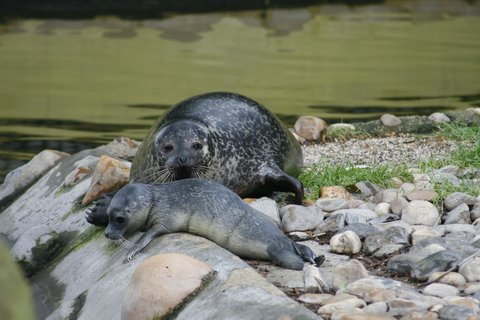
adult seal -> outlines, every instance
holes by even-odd
[[[270,194],[274,191],[294,192],[296,203],[301,204],[303,197],[303,186],[296,177],[303,162],[301,147],[291,132],[282,125],[278,118],[265,108],[251,99],[236,93],[216,92],[204,94],[187,99],[174,106],[154,124],[141,145],[133,161],[130,176],[130,183],[158,184],[188,178],[203,178],[219,182],[242,197],[256,197]],[[91,224],[106,225],[107,221],[105,212],[111,198],[107,197],[101,201],[97,207],[87,213],[87,219]]]
[[[136,184],[129,184],[123,187],[113,198],[108,209],[109,222],[105,232],[106,237],[112,240],[120,240],[140,230],[146,230],[144,234],[140,237],[126,257],[125,262],[130,261],[155,238],[164,234],[178,232],[186,232],[202,236],[211,240],[235,254],[241,257],[246,258],[272,261],[282,267],[296,270],[303,269],[304,261],[316,264],[321,263],[323,256],[318,257],[307,247],[297,243],[285,236],[272,219],[248,205],[234,193],[225,187],[211,180],[197,179],[186,179],[158,185]]]

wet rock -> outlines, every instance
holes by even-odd
[[[58,254],[62,246],[59,236],[54,230],[47,225],[40,225],[31,228],[20,236],[11,250],[11,252],[15,259],[19,263],[26,275],[30,277],[42,268]]]
[[[446,220],[445,218],[444,224],[469,224],[473,221],[470,220],[470,211],[468,206],[464,203],[462,203],[462,204],[447,213]]]
[[[472,310],[473,312],[478,314],[480,307],[478,300],[475,299],[470,297],[446,297],[448,298],[444,299],[448,301],[448,305],[457,305],[466,307]]]
[[[398,190],[396,189],[384,189],[386,190],[382,190],[377,193],[374,198],[374,202],[378,204],[379,203],[390,203],[395,199],[398,197]]]
[[[141,143],[138,141],[131,139],[127,137],[120,137],[115,139],[106,145],[99,148],[105,151],[114,156],[121,159],[131,160],[136,154]]]
[[[97,199],[104,194],[110,192],[117,190],[128,183],[130,171],[130,163],[126,163],[107,156],[102,156],[99,161],[92,176],[90,187],[82,201],[82,205],[90,204],[93,200]]]
[[[352,231],[347,231],[334,235],[330,240],[330,244],[332,252],[351,255],[360,252],[362,245],[360,238]]]
[[[480,257],[476,257],[476,258],[472,260],[461,265],[458,272],[463,275],[468,282],[475,282],[480,281]]]
[[[409,202],[403,197],[400,196],[400,197],[395,198],[390,204],[390,209],[392,213],[397,215],[401,215],[402,210],[407,206]]]
[[[442,298],[450,296],[458,296],[460,292],[459,293],[459,289],[453,286],[447,284],[439,283],[432,283],[424,288],[423,293],[426,295],[434,296]]]
[[[385,214],[369,221],[368,222],[369,224],[374,225],[385,225],[385,224],[398,221],[400,218],[399,216],[392,214]],[[410,230],[410,228],[405,228],[408,230]]]
[[[332,298],[333,296],[332,294],[322,293],[321,294],[317,293],[305,293],[298,297],[297,300],[304,303],[311,304],[323,304],[328,300]]]
[[[345,217],[345,223],[349,225],[351,224],[360,223],[365,223],[368,221],[377,217],[377,215],[374,211],[367,209],[342,209],[336,211],[331,214],[334,215],[344,215]]]
[[[460,224],[456,223],[458,224],[449,224],[443,225],[443,226],[448,234],[456,234],[461,233],[470,234],[471,236],[475,235],[477,231],[476,230],[474,226],[469,224]]]
[[[316,201],[316,206],[320,208],[322,211],[327,212],[331,212],[342,209],[346,209],[349,208],[349,204],[346,200],[342,199],[328,198],[321,198]]]
[[[323,283],[322,278],[320,272],[318,268],[312,265],[308,264],[306,264],[303,269],[304,273],[303,275],[304,279],[304,288],[305,292],[322,292],[326,291],[327,287],[326,286],[322,286]]]
[[[437,195],[437,193],[432,189],[424,189],[422,190],[417,190],[410,193],[406,194],[406,198],[411,201],[414,200],[419,200],[430,201],[434,199]]]
[[[333,267],[325,267],[319,268],[320,275],[320,279],[318,279],[318,282],[322,288],[323,292],[335,292],[339,290],[344,289],[347,285],[356,281],[363,278],[368,277],[368,272],[361,262],[355,259],[350,260],[345,262],[340,262],[336,263]]]
[[[376,252],[380,248],[390,244],[394,244],[409,245],[409,235],[408,231],[401,227],[395,226],[387,229],[387,230],[376,233],[369,236],[365,239],[363,246],[364,249],[367,254],[372,254]]]
[[[340,317],[339,320],[395,320],[395,318],[386,314],[381,314],[383,313],[377,314],[373,314],[369,312],[365,311],[365,314],[362,314],[350,312]],[[363,310],[367,309],[366,308],[366,307],[362,309]]]
[[[476,198],[472,196],[465,193],[459,192],[454,192],[446,197],[444,201],[444,205],[447,210],[452,210],[462,204],[470,205],[474,205],[476,201]]]
[[[387,114],[383,114],[380,118],[381,123],[385,126],[388,127],[394,127],[399,126],[402,122],[402,120],[396,116],[391,114],[385,113]]]
[[[325,142],[325,136],[327,125],[325,121],[319,118],[312,116],[300,116],[295,123],[294,128],[295,132],[300,136],[309,141],[320,141]]]
[[[455,175],[448,173],[447,173],[435,171],[430,174],[432,182],[433,181],[439,183],[449,183],[455,186],[459,186],[461,183],[460,179],[455,176]]]
[[[197,260],[182,254],[169,253],[153,256],[143,261],[136,269],[125,291],[124,297],[122,305],[121,318],[127,320],[135,320],[152,319],[158,317],[163,318],[167,316],[190,296],[199,291],[204,283],[212,274],[213,270],[206,264]]]
[[[373,211],[376,207],[376,203],[370,202],[365,202],[356,207],[356,209],[367,209]]]
[[[70,187],[76,184],[87,176],[93,171],[91,168],[83,166],[79,166],[81,167],[78,167],[68,175],[67,176],[64,181],[64,186],[69,187]]]
[[[387,267],[387,269],[389,272],[399,276],[406,276],[410,274],[414,268],[416,263],[418,259],[414,256],[410,254],[400,254],[402,255],[397,255],[388,260]]]
[[[14,196],[19,194],[50,169],[61,159],[67,157],[69,154],[63,152],[52,150],[44,150],[36,155],[27,163],[11,171],[5,178],[4,182],[0,186],[0,207],[4,205],[14,197]]]
[[[433,272],[440,271],[445,271],[455,264],[460,262],[466,255],[460,252],[448,249],[433,254],[421,260],[416,263],[414,268],[411,273],[411,277],[418,280],[422,281],[427,279]]]
[[[380,203],[375,207],[374,211],[377,215],[381,216],[383,215],[387,215],[390,211],[390,204],[388,203]]]
[[[341,233],[350,230],[354,232],[361,240],[364,240],[369,235],[380,231],[380,229],[376,228],[376,227],[369,224],[356,223],[344,227],[338,232]]]
[[[437,311],[440,320],[466,320],[470,319],[467,317],[472,316],[476,314],[470,309],[466,307],[454,305],[446,305]]]
[[[380,223],[376,224],[375,226],[381,230],[385,230],[391,227],[400,227],[404,229],[410,234],[413,232],[413,227],[409,224],[404,221],[400,220],[395,220],[395,221]],[[375,220],[370,220],[373,221]]]
[[[438,320],[438,317],[436,313],[431,311],[423,312],[413,311],[411,311],[406,313],[399,319],[402,320]]]
[[[337,198],[341,199],[350,200],[352,199],[352,197],[346,189],[345,187],[341,186],[325,186],[320,188],[320,197],[325,198]]]
[[[397,298],[388,301],[389,314],[393,316],[400,316],[405,314],[405,313],[414,311],[417,312],[426,312],[430,306],[430,303],[420,300],[414,300]]]
[[[413,174],[414,180],[414,184],[416,188],[421,189],[426,189],[431,188],[430,177],[427,175],[425,174],[415,173]]]
[[[420,241],[430,238],[435,238],[442,237],[445,233],[445,231],[440,230],[436,230],[430,227],[418,225],[414,227],[414,231],[411,235],[412,243],[412,245],[414,245]]]
[[[345,226],[345,215],[340,214],[336,214],[328,217],[314,230],[314,235],[319,235],[327,233],[336,233]]]
[[[288,205],[280,209],[280,214],[283,227],[286,232],[299,231],[313,230],[322,223],[323,219],[323,214],[321,210],[315,206],[311,206],[307,207],[299,205]]]
[[[387,244],[376,251],[373,255],[374,257],[378,258],[382,258],[387,257],[401,250],[406,246],[402,244]]]
[[[398,192],[399,196],[404,196],[417,190],[415,184],[411,183],[403,183],[399,188]]]
[[[453,175],[457,175],[459,171],[459,167],[454,165],[448,165],[434,171],[440,173],[445,173]]]
[[[464,293],[468,295],[473,295],[476,293],[480,292],[480,282],[470,282],[466,284],[464,289]]]
[[[444,113],[436,112],[434,113],[433,113],[427,118],[430,120],[436,123],[447,123],[451,122],[450,118],[446,115]]]
[[[305,285],[304,279],[304,275],[303,271],[294,270],[286,269],[272,265],[264,265],[261,269],[267,272],[266,279],[269,282],[278,287],[293,288],[299,289],[303,289]]]
[[[480,218],[480,202],[477,202],[473,207],[470,213],[471,222],[472,221],[474,221]]]
[[[372,183],[367,181],[362,181],[364,182],[359,182],[355,184],[355,185],[365,197],[368,197],[373,196],[383,189],[381,189],[381,188],[376,185]]]
[[[461,289],[465,286],[466,282],[465,278],[460,274],[456,272],[448,272],[450,273],[442,272],[434,272],[429,277],[427,282],[436,282],[450,285],[455,287]]]
[[[250,206],[259,211],[263,213],[271,218],[276,222],[278,226],[279,226],[283,225],[281,223],[279,210],[276,201],[273,200],[267,197],[263,197],[259,199],[248,204],[250,205]]]
[[[410,224],[415,225],[419,224],[422,225],[432,225],[437,224],[440,219],[439,213],[436,207],[431,203],[426,201],[418,200],[414,200],[409,203],[402,211],[401,219]]]
[[[374,314],[379,314],[378,316],[380,317],[388,311],[388,306],[386,302],[374,302],[376,303],[372,303],[364,307],[364,309],[365,313],[371,316],[376,315]],[[396,319],[392,317],[391,317],[391,319]],[[384,317],[387,315],[383,315]]]
[[[350,311],[356,308],[361,308],[366,305],[365,301],[361,300],[355,296],[345,293],[339,293],[330,299],[326,301],[324,305],[318,309],[317,313],[323,316],[329,316],[333,313],[337,311]]]

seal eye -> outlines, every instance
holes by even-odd
[[[126,219],[124,217],[118,216],[120,217],[116,217],[115,220],[118,224],[122,224],[124,223]]]
[[[202,147],[201,143],[197,142],[196,142],[192,144],[192,148],[196,150],[200,150]]]
[[[169,144],[167,146],[166,144],[163,148],[163,149],[165,152],[169,152],[173,150],[173,148],[174,150],[173,145]]]

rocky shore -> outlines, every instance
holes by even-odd
[[[44,151],[26,165],[12,172],[0,188],[0,204],[5,208],[0,215],[0,233],[6,240],[12,254],[29,278],[38,319],[138,319],[167,316],[181,319],[480,319],[480,195],[453,191],[439,201],[432,184],[446,182],[450,184],[480,184],[480,168],[461,168],[451,165],[423,172],[415,164],[432,156],[445,159],[462,143],[469,149],[476,141],[459,142],[433,136],[406,135],[405,123],[416,123],[428,134],[438,120],[400,118],[400,123],[394,118],[383,118],[373,123],[356,125],[356,132],[370,130],[369,136],[331,139],[324,143],[306,143],[303,148],[306,165],[324,161],[329,164],[371,166],[408,164],[413,181],[396,180],[395,187],[384,189],[368,181],[356,183],[355,193],[339,186],[322,188],[322,194],[303,205],[281,204],[270,198],[248,200],[250,205],[273,218],[289,237],[308,246],[317,254],[326,256],[320,268],[308,264],[300,271],[283,269],[266,262],[241,260],[208,240],[188,234],[172,234],[158,238],[130,264],[121,262],[129,248],[111,244],[104,239],[102,230],[85,223],[84,213],[90,202],[113,184],[106,177],[117,177],[115,181],[123,180],[139,143],[126,139],[118,139],[108,145],[69,156],[60,152]],[[450,119],[464,119],[469,125],[479,125],[480,116],[474,111],[446,116]],[[336,130],[315,121],[319,130],[311,140],[322,140],[321,130]],[[153,306],[145,303],[159,293],[165,304]],[[154,293],[147,289],[152,286],[162,289]],[[85,193],[92,197],[86,202]]]

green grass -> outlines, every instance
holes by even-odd
[[[468,126],[464,124],[460,123],[455,123],[450,123],[441,124],[437,133],[438,136],[446,138],[446,139],[462,141],[471,141],[476,142],[480,141],[480,127],[476,126]]]
[[[394,187],[389,180],[396,177],[406,182],[410,182],[414,179],[408,170],[409,166],[405,164],[398,166],[381,165],[374,167],[360,168],[353,165],[331,165],[320,163],[307,168],[301,173],[299,178],[304,185],[310,192],[307,197],[313,199],[318,198],[320,188],[324,186],[343,186],[348,187],[362,181],[369,181],[383,188],[389,188]],[[461,124],[454,123],[450,124],[442,124],[439,128],[437,135],[442,138],[461,142],[456,150],[446,159],[438,159],[433,156],[429,159],[422,162],[416,165],[422,173],[428,173],[434,170],[450,165],[454,165],[464,169],[473,167],[474,168],[480,169],[480,127],[472,126],[471,127]],[[462,181],[460,185],[456,186],[448,182],[432,182],[432,186],[438,195],[433,202],[438,203],[442,201],[447,195],[453,192],[464,192],[471,195],[478,196],[480,193],[480,186],[476,183]],[[328,138],[335,139],[349,138],[353,131],[349,133],[345,132],[345,136],[340,135]]]
[[[413,178],[406,165],[401,165],[393,167],[386,165],[381,165],[374,167],[356,167],[353,165],[344,166],[338,165],[316,164],[304,170],[299,177],[304,186],[310,191],[308,198],[313,199],[318,198],[320,188],[324,186],[343,186],[348,187],[362,181],[369,181],[383,188],[388,188],[393,187],[390,181],[394,177],[399,178],[403,181],[412,181]]]

